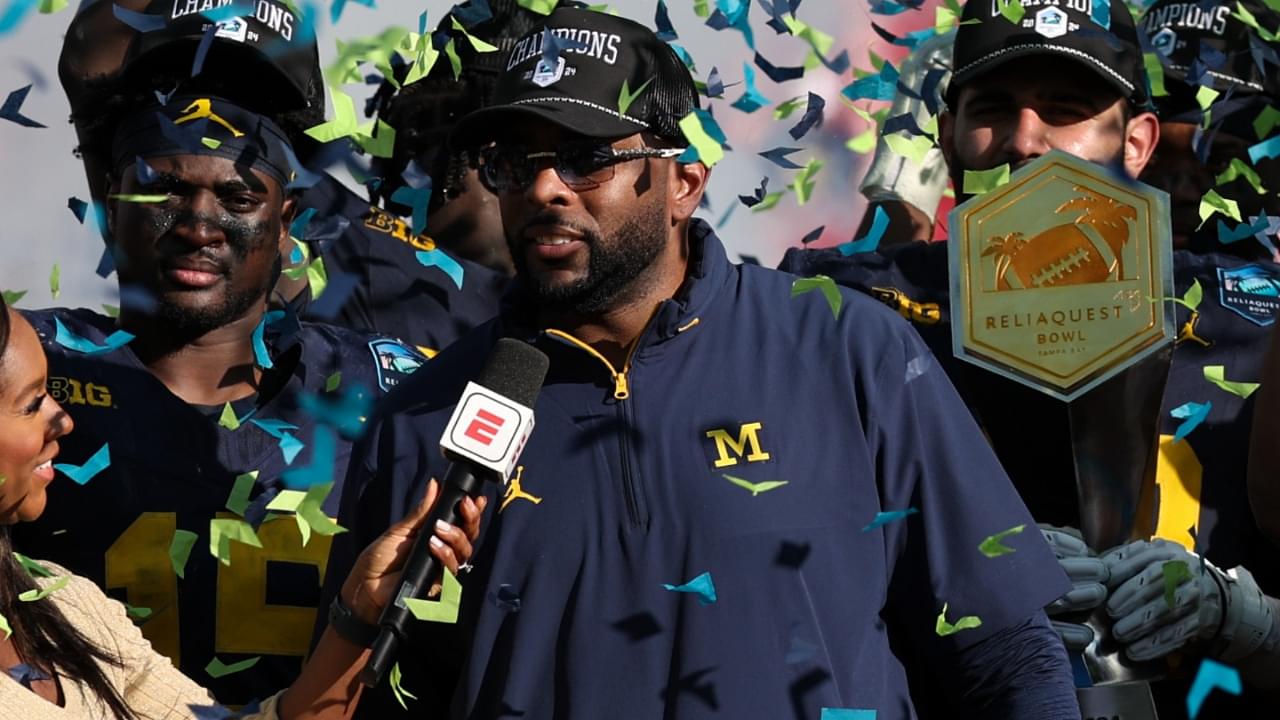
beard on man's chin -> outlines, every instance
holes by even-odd
[[[239,291],[230,291],[218,303],[191,306],[173,302],[170,297],[163,295],[159,298],[155,313],[156,319],[170,331],[183,338],[195,338],[224,326],[246,315],[252,308],[263,302],[269,286],[265,285],[259,288],[250,288]]]
[[[633,215],[607,240],[595,233],[578,227],[588,251],[588,266],[584,274],[567,283],[550,284],[530,274],[525,254],[516,247],[511,248],[518,278],[542,308],[584,315],[596,315],[614,308],[621,302],[642,292],[652,280],[644,276],[666,245],[665,208],[659,205]]]

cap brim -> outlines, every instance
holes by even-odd
[[[1076,65],[1091,71],[1110,85],[1126,100],[1136,100],[1145,94],[1146,88],[1134,88],[1115,71],[1101,61],[1070,46],[1045,43],[1023,43],[993,51],[958,70],[951,80],[947,90],[947,103],[953,106],[961,86],[972,84],[976,79],[1013,60],[1038,55],[1047,56],[1073,61]]]
[[[301,87],[260,49],[239,43],[215,39],[208,51],[201,74],[210,73],[219,66],[242,68],[247,67],[265,72],[256,72],[242,80],[245,97],[252,98],[259,111],[288,111],[307,107],[309,99]],[[191,67],[197,49],[202,39],[202,35],[189,35],[170,39],[154,47],[143,50],[122,69],[122,76],[128,78],[154,67]]]
[[[456,147],[471,147],[494,139],[504,130],[509,129],[511,121],[533,118],[545,120],[573,133],[591,138],[614,139],[628,136],[650,129],[643,122],[623,116],[615,110],[599,107],[570,98],[544,98],[479,109],[462,118],[450,136],[450,144]]]

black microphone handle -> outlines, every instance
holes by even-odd
[[[437,501],[416,538],[409,558],[405,565],[396,597],[384,608],[379,621],[380,632],[372,648],[372,653],[360,676],[361,683],[370,688],[376,687],[394,662],[400,642],[405,638],[407,624],[415,621],[410,611],[398,602],[403,597],[425,598],[432,580],[441,576],[441,564],[430,551],[429,540],[434,536],[436,520],[441,520],[458,527],[460,515],[456,506],[465,496],[474,498],[480,493],[483,480],[468,463],[455,461],[447,468]]]

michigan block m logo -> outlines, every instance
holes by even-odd
[[[718,456],[714,463],[715,469],[736,465],[744,455],[747,462],[762,462],[770,459],[770,454],[763,451],[760,443],[759,434],[763,427],[761,422],[753,422],[740,425],[736,438],[726,429],[714,429],[706,431],[706,437],[714,440]]]

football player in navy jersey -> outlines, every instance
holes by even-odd
[[[1061,556],[1072,556],[1074,592],[1051,608],[1051,613],[1105,607],[1129,658],[1165,664],[1182,659],[1173,682],[1156,684],[1157,703],[1163,717],[1184,713],[1187,685],[1198,664],[1187,658],[1212,657],[1239,668],[1248,689],[1242,698],[1213,698],[1203,717],[1260,717],[1280,679],[1280,570],[1258,534],[1244,490],[1251,403],[1208,382],[1204,367],[1223,366],[1229,380],[1253,381],[1260,375],[1265,333],[1280,302],[1280,267],[1264,260],[1243,260],[1219,245],[1219,252],[1174,252],[1176,296],[1183,297],[1196,282],[1204,293],[1196,307],[1177,306],[1175,319],[1179,331],[1160,412],[1157,485],[1149,489],[1136,516],[1151,519],[1139,532],[1146,538],[1114,548],[1088,548],[1068,531],[1045,530]],[[1091,26],[1088,18],[1072,19],[1081,29],[1051,43],[1026,32],[1019,41],[1044,47],[1039,52],[1024,48],[1017,62],[1002,62],[1007,53],[984,54],[985,34],[1008,26],[999,22],[960,27],[956,41],[955,77],[948,91],[948,113],[941,121],[943,144],[957,188],[965,170],[984,170],[1007,162],[1015,168],[1054,148],[1122,169],[1130,178],[1144,172],[1159,136],[1150,112],[1136,33],[1127,12],[1114,3],[1110,31]],[[781,268],[805,275],[822,274],[881,299],[913,322],[988,431],[999,456],[1038,521],[1059,526],[1077,526],[1072,456],[1062,439],[1071,430],[1063,403],[954,358],[952,351],[946,245],[916,242],[876,252],[846,256],[835,250],[789,252]],[[1185,560],[1192,573],[1178,587],[1171,607],[1163,598],[1162,565]],[[1087,627],[1057,624],[1068,645],[1081,650],[1093,637]],[[1204,413],[1199,425],[1175,442],[1178,429],[1197,408]],[[1231,56],[1252,63],[1246,35],[1239,33]],[[1176,89],[1179,73],[1166,69],[1166,85]],[[1037,73],[1032,66],[1055,62],[1053,74]],[[1186,69],[1193,63],[1175,56],[1169,64]],[[1075,60],[1052,59],[1054,52],[1074,56]],[[1179,29],[1188,38],[1200,30]],[[966,18],[980,5],[969,3]],[[1239,246],[1257,245],[1247,237]]]
[[[63,476],[50,486],[50,512],[16,533],[27,552],[53,560],[96,582],[145,616],[144,634],[186,673],[209,687],[221,701],[238,705],[267,695],[296,676],[316,621],[320,583],[324,578],[338,495],[327,490],[344,476],[352,439],[359,434],[373,402],[425,360],[411,348],[390,339],[301,321],[286,311],[268,311],[268,296],[279,274],[297,201],[285,189],[290,173],[287,136],[272,119],[218,97],[178,93],[162,105],[150,94],[127,99],[113,140],[107,214],[122,295],[119,320],[84,310],[53,309],[26,313],[49,355],[49,390],[73,418],[78,431],[63,442]],[[254,661],[252,672],[221,673],[214,659],[225,665]],[[309,506],[282,491],[307,490]]]
[[[137,86],[168,93],[174,86],[204,90],[276,115],[299,160],[293,187],[301,191],[297,201],[297,215],[315,210],[299,233],[308,250],[304,263],[320,257],[338,294],[326,305],[314,306],[307,282],[283,276],[276,301],[291,302],[301,316],[399,338],[430,356],[464,332],[493,316],[506,283],[505,275],[438,248],[430,233],[412,234],[409,222],[362,199],[318,166],[315,179],[301,170],[326,156],[333,162],[332,148],[315,142],[303,131],[324,122],[324,86],[314,33],[286,33],[251,16],[224,22],[211,41],[200,72],[190,77],[197,46],[211,22],[198,14],[186,14],[187,0],[127,0],[118,4],[126,9],[164,17],[164,26],[141,34],[114,17],[111,1],[86,0],[71,23],[59,62],[59,75],[68,96],[93,199],[100,203],[106,198],[101,178],[109,164],[112,114],[103,110],[117,103],[121,92]],[[286,4],[273,0],[259,0],[272,9],[270,15],[288,16],[290,27],[301,28],[301,19]],[[285,259],[302,259],[291,248]]]

